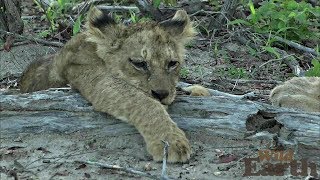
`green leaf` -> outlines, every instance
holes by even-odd
[[[288,17],[291,18],[291,17],[295,17],[296,15],[296,13],[295,12],[291,12]]]
[[[298,14],[295,18],[295,19],[301,23],[306,22],[307,21],[307,17],[305,13],[302,12]]]
[[[189,70],[187,68],[183,67],[182,69],[181,67],[180,73],[180,77],[183,78],[187,78],[189,74]]]
[[[44,38],[48,37],[50,34],[51,33],[50,30],[45,30],[38,33],[38,35],[39,37]]]
[[[320,77],[320,60],[313,59],[311,63],[313,66],[312,68],[311,68],[306,72],[306,76],[315,76]]]
[[[248,4],[249,6],[252,17],[253,22],[256,23],[257,22],[256,13],[253,2],[251,1],[253,0],[250,0]]]
[[[280,56],[280,55],[273,47],[269,46],[264,46],[263,48],[268,52],[274,54],[279,60]]]
[[[280,29],[275,33],[278,34],[282,32],[285,32],[291,29],[295,30],[299,30],[295,27],[285,27]]]
[[[163,2],[167,5],[173,6],[176,5],[177,1],[176,3],[176,0],[163,0]]]
[[[152,3],[153,1],[153,6],[157,8],[160,6],[161,2],[161,0],[153,0]]]
[[[298,4],[294,1],[290,1],[287,6],[287,9],[290,10],[294,10],[298,8]]]
[[[58,0],[58,3],[60,7],[64,7],[66,3],[66,0]]]
[[[73,26],[73,36],[79,33],[81,28],[81,22],[83,18],[82,19],[82,15],[80,15],[75,22]]]
[[[228,25],[243,24],[248,26],[252,25],[250,23],[242,19],[238,19],[228,22]]]
[[[137,23],[138,21],[138,19],[134,11],[130,11],[130,18],[132,22],[133,23]]]
[[[247,47],[249,51],[250,55],[255,56],[257,56],[257,51],[249,46],[247,46]]]
[[[279,21],[277,27],[279,29],[285,29],[286,27],[286,23],[282,21]]]

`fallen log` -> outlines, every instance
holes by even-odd
[[[320,138],[320,113],[310,113],[275,107],[269,105],[251,101],[238,99],[234,99],[220,96],[218,97],[213,96],[208,98],[182,96],[178,96],[174,104],[169,107],[169,113],[182,129],[189,131],[198,131],[202,129],[210,132],[210,135],[217,136],[223,136],[227,138],[244,138],[250,132],[258,132],[272,129],[272,127],[267,128],[259,127],[259,123],[269,122],[271,123],[270,119],[282,125],[286,129],[291,132],[291,139],[312,148],[319,148]],[[52,91],[40,91],[28,94],[8,94],[4,92],[0,92],[1,113],[1,133],[5,136],[18,133],[65,132],[70,132],[88,128],[97,128],[98,131],[104,131],[104,136],[113,135],[118,135],[135,131],[133,127],[104,114],[94,111],[92,107],[80,94],[74,92]],[[279,131],[269,131],[272,133],[280,133],[281,127]],[[123,128],[116,129],[119,126]],[[102,129],[98,127],[105,127]],[[288,138],[282,137],[286,140]]]
[[[320,158],[316,155],[320,154],[320,113],[311,113],[276,107],[270,105],[243,99],[219,96],[203,97],[178,96],[173,104],[169,107],[168,111],[172,118],[186,133],[190,140],[193,147],[200,143],[207,147],[214,148],[211,143],[216,141],[221,138],[220,142],[254,141],[269,140],[274,141],[276,136],[277,143],[283,144],[284,148],[295,149],[295,156],[309,159],[320,164]],[[48,90],[25,94],[21,94],[10,91],[0,91],[0,130],[2,139],[12,139],[18,135],[29,136],[48,134],[74,134],[78,132],[86,132],[91,131],[96,135],[105,139],[117,137],[118,141],[127,139],[134,135],[140,136],[134,127],[105,114],[94,111],[92,107],[80,94],[67,89],[62,90]],[[138,138],[133,141],[144,147],[142,138]],[[260,133],[268,134],[264,137],[258,135]],[[200,153],[198,148],[195,153]],[[269,134],[273,138],[268,137]]]

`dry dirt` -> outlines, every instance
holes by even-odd
[[[1,139],[1,179],[14,179],[3,172],[12,170],[11,174],[15,174],[20,179],[149,179],[109,169],[103,169],[98,167],[75,162],[81,160],[97,162],[131,168],[156,175],[160,178],[162,164],[153,162],[147,154],[144,145],[141,140],[141,136],[135,132],[119,138],[116,137],[108,138],[101,137],[92,130],[69,133],[53,133],[49,134],[45,132],[41,134],[31,135],[17,134],[16,137],[4,138]],[[168,164],[167,167],[168,176],[175,179],[259,179],[301,179],[302,177],[295,178],[289,175],[278,177],[242,177],[245,171],[243,162],[237,162],[239,158],[244,157],[253,152],[252,157],[257,157],[257,152],[250,148],[255,146],[249,141],[233,141],[224,139],[220,137],[213,137],[209,139],[200,140],[208,145],[192,143],[193,156],[189,162],[185,164]],[[232,153],[237,160],[226,163],[219,162],[218,154],[216,150],[220,150],[226,153]],[[193,133],[192,136],[188,133],[188,138],[193,142],[201,139],[202,134]],[[145,166],[149,166],[150,170],[145,170]]]

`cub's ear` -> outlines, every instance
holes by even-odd
[[[120,35],[122,31],[122,27],[115,22],[113,18],[112,18],[106,13],[100,10],[96,7],[92,7],[89,12],[87,17],[86,28],[87,26],[87,31],[85,31],[86,36],[87,35],[86,39],[88,42],[92,42],[96,44],[97,46],[97,53],[100,57],[104,57],[107,50],[111,51],[119,47],[119,41],[117,40]]]
[[[112,18],[106,13],[100,10],[96,7],[92,7],[89,12],[87,18],[86,26],[87,28],[86,34],[88,35],[88,40],[92,42],[96,42],[97,43],[104,39],[112,39],[116,37],[120,30],[119,26],[116,23],[113,18]]]
[[[193,27],[189,17],[188,16],[185,10],[178,10],[175,14],[173,18],[169,20],[164,21],[159,24],[164,30],[168,32],[174,37],[178,40],[181,41],[185,42],[192,39],[196,34],[195,30]]]
[[[89,11],[87,18],[87,26],[90,28],[96,28],[101,29],[107,27],[111,25],[115,25],[116,24],[114,20],[106,13],[100,10],[96,7],[93,6]]]

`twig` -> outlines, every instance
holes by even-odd
[[[80,163],[92,165],[97,166],[101,168],[104,168],[111,169],[124,172],[141,176],[146,177],[153,179],[162,179],[158,177],[149,173],[147,173],[130,168],[121,167],[116,165],[111,165],[103,163],[89,161],[85,161],[79,160],[74,162],[76,163]]]
[[[4,34],[9,35],[16,37],[16,38],[18,37],[19,38],[28,40],[38,43],[51,46],[60,47],[64,46],[64,44],[60,42],[52,42],[41,39],[36,38],[27,36],[25,36],[14,33],[6,31],[0,29],[1,34],[2,33],[6,33]]]
[[[293,54],[289,54],[291,55],[286,55],[282,57],[275,59],[268,60],[268,61],[263,63],[258,67],[252,71],[252,74],[255,74],[255,72],[267,64],[271,63],[272,62],[280,61],[284,60],[283,61],[288,58],[294,56]],[[288,62],[287,62],[288,64],[287,65],[291,68],[290,66],[293,66]],[[295,74],[301,74],[297,72],[296,72]],[[295,67],[292,68],[295,69]],[[297,71],[299,70],[294,70]]]
[[[189,17],[191,17],[201,15],[206,15],[204,16],[209,15],[220,14],[220,12],[218,12],[206,11],[202,9],[198,11],[189,15]]]
[[[243,95],[236,95],[223,92],[220,91],[207,88],[211,95],[214,96],[221,96],[229,98],[238,100],[239,99],[248,99],[255,98],[257,95],[253,92],[247,93]],[[177,85],[178,88],[182,89],[186,87],[193,85],[188,83],[183,82],[179,82]]]
[[[48,91],[69,91],[73,89],[70,87],[61,87],[59,88],[49,88]]]
[[[167,177],[166,166],[167,162],[168,154],[169,143],[166,141],[162,141],[164,144],[163,155],[163,159],[162,170],[160,179],[163,180],[169,180],[168,175]]]
[[[230,82],[237,82],[239,84],[255,83],[259,83],[260,85],[260,83],[271,84],[281,84],[282,82],[283,81],[271,80],[251,80],[235,79],[222,79]]]
[[[10,45],[10,47],[14,47],[24,45],[29,43],[28,39],[27,41],[17,42]],[[0,51],[3,51],[4,49],[4,47],[0,47]]]
[[[280,61],[291,56],[293,56],[293,54],[289,54],[291,55],[288,55],[275,59],[268,60],[268,61],[261,64],[257,69],[258,69],[264,66],[269,63],[277,61]]]
[[[302,45],[295,42],[290,41],[281,37],[273,35],[271,35],[271,38],[273,38],[282,43],[284,43],[292,47],[305,52],[310,53],[315,56],[320,56],[320,54],[318,53],[313,49]],[[268,36],[264,35],[264,36],[268,37],[269,35]]]
[[[209,31],[212,31],[216,29],[222,29],[222,27],[225,27],[226,23],[232,18],[236,10],[236,9],[240,3],[240,0],[225,0],[221,8],[221,11],[219,16],[217,17],[211,17],[209,23],[208,27]]]
[[[114,1],[112,0],[87,0],[84,2],[82,2],[74,6],[72,9],[73,12],[79,12],[79,11],[84,13],[88,11],[90,6],[104,3],[114,3]]]
[[[295,58],[295,57],[291,55],[289,56],[287,52],[281,49],[274,47],[273,48],[277,53],[281,54],[282,57],[286,57],[287,58],[283,58],[283,62],[288,66],[290,67],[290,68],[296,76],[303,76],[304,72],[304,70],[300,67],[299,63]]]
[[[97,6],[99,9],[109,11],[131,11],[138,12],[140,11],[139,8],[132,6],[110,6],[101,5]]]
[[[292,56],[287,54],[287,52],[278,48],[274,47],[273,48],[274,50],[283,57],[287,57],[285,58],[283,58],[283,62],[291,69],[296,76],[302,76],[303,72],[304,72],[302,68],[300,66],[297,60]],[[259,49],[258,45],[251,43],[249,39],[250,39],[245,36],[245,34],[240,34],[240,32],[234,37],[236,37],[236,41],[237,40],[241,43],[245,45],[247,45],[254,49]]]
[[[164,16],[159,9],[154,7],[149,1],[145,0],[137,0],[135,3],[135,4],[139,9],[141,13],[145,15],[149,15],[156,21],[160,22],[166,18],[162,17]]]

